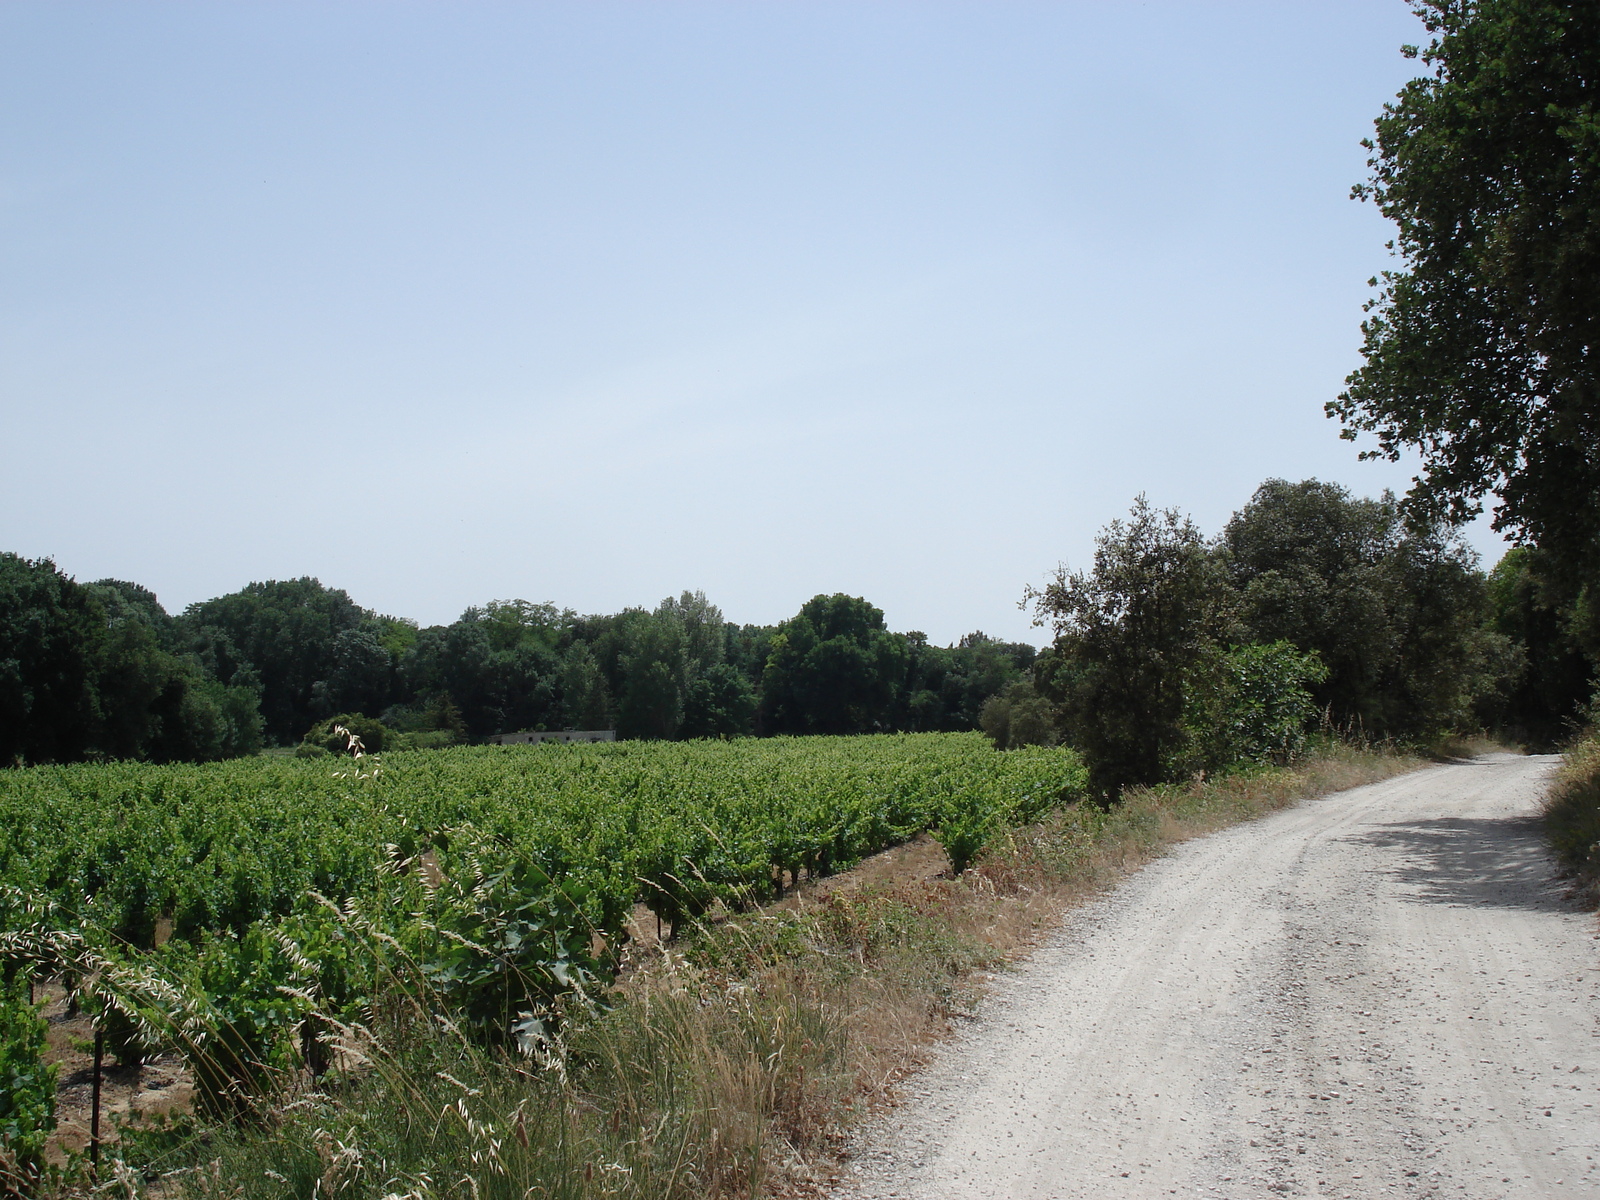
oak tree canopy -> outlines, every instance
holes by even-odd
[[[1368,182],[1354,190],[1396,223],[1399,269],[1383,273],[1363,324],[1365,364],[1347,379],[1348,390],[1326,408],[1345,425],[1341,436],[1376,435],[1377,447],[1364,455],[1396,460],[1407,447],[1421,451],[1422,469],[1405,504],[1416,517],[1462,522],[1477,513],[1487,492],[1498,497],[1494,526],[1519,541],[1540,545],[1577,579],[1592,575],[1600,556],[1600,221],[1600,3],[1552,0],[1424,0],[1416,9],[1433,40],[1405,49],[1432,70],[1409,83],[1377,121]]]

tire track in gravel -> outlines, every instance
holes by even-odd
[[[1594,917],[1565,902],[1534,818],[1555,757],[1492,755],[1330,795],[1182,846],[1100,901],[1073,912],[1057,938],[997,985],[980,1018],[907,1087],[905,1104],[862,1132],[837,1193],[841,1200],[1209,1196],[1234,1197],[1600,1197],[1600,950]]]

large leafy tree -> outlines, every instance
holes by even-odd
[[[1128,786],[1153,784],[1174,777],[1200,762],[1187,716],[1196,693],[1219,668],[1223,643],[1230,631],[1232,594],[1220,563],[1193,522],[1174,510],[1157,510],[1140,495],[1126,521],[1114,521],[1097,537],[1093,570],[1072,572],[1062,569],[1043,590],[1028,589],[1037,619],[1056,634],[1052,653],[1037,671],[1041,687],[1059,706],[1068,740],[1085,754],[1092,790],[1105,801],[1116,800]]]
[[[1499,497],[1495,528],[1541,546],[1568,575],[1590,575],[1600,559],[1600,99],[1600,5],[1558,0],[1422,0],[1416,9],[1432,38],[1426,48],[1409,48],[1432,72],[1409,83],[1378,120],[1369,183],[1355,190],[1396,223],[1400,268],[1383,274],[1363,328],[1365,362],[1327,411],[1344,422],[1344,437],[1375,433],[1378,445],[1366,454],[1396,459],[1408,448],[1420,450],[1424,464],[1406,504],[1425,518],[1468,519],[1491,490]]]
[[[757,703],[757,697],[749,679],[729,663],[723,662],[709,668],[690,685],[685,701],[683,722],[678,731],[680,736],[687,738],[744,736],[752,732]]]
[[[1408,528],[1391,494],[1375,500],[1354,498],[1340,485],[1311,480],[1296,482],[1268,479],[1227,525],[1220,543],[1239,598],[1243,633],[1256,643],[1287,642],[1318,655],[1327,675],[1312,689],[1317,703],[1337,720],[1383,734],[1421,737],[1470,723],[1470,705],[1503,667],[1507,639],[1483,627],[1489,598],[1473,552],[1442,527]]]
[[[113,625],[130,622],[141,624],[150,629],[162,649],[170,651],[177,649],[179,635],[174,620],[167,612],[155,593],[142,585],[133,582],[107,578],[89,585]]]
[[[257,689],[251,681],[230,686],[206,674],[197,656],[171,653],[181,639],[178,625],[148,588],[126,581],[103,579],[87,587],[104,615],[104,636],[99,639],[95,682],[102,718],[95,749],[110,757],[151,759],[157,761],[203,761],[252,754],[262,746],[263,726]]]
[[[684,716],[683,706],[692,670],[685,625],[669,600],[653,612],[643,608],[628,608],[614,615],[584,617],[578,624],[577,637],[586,640],[603,678],[604,690],[616,699],[611,711],[620,737],[663,739],[675,736]]]
[[[1033,645],[1000,642],[979,631],[964,635],[955,646],[943,647],[930,644],[925,634],[916,631],[904,635],[910,659],[896,719],[897,728],[918,731],[975,729],[987,701],[1022,679],[1039,653]]]
[[[312,723],[337,711],[337,698],[327,696],[327,682],[335,664],[335,649],[341,633],[360,628],[373,618],[341,589],[324,587],[317,579],[306,577],[294,580],[251,583],[240,591],[190,606],[179,620],[191,648],[200,656],[212,674],[227,684],[259,686],[267,735],[280,743],[296,742]]]
[[[666,739],[676,736],[684,716],[684,704],[689,683],[690,660],[687,651],[687,636],[683,622],[670,612],[640,613],[621,627],[626,637],[617,659],[620,681],[617,721],[619,734],[626,738]]]
[[[561,684],[565,721],[573,728],[591,730],[611,728],[614,719],[612,702],[608,684],[590,647],[582,642],[573,642],[566,651],[561,670]]]
[[[1569,605],[1561,589],[1550,584],[1546,555],[1534,548],[1521,547],[1510,550],[1489,575],[1488,584],[1492,628],[1519,649],[1520,661],[1495,690],[1480,699],[1479,710],[1483,723],[1532,746],[1555,747],[1572,733],[1594,688],[1594,667],[1584,651],[1585,613]]]
[[[884,730],[893,727],[896,704],[905,683],[909,654],[905,637],[888,632],[882,611],[862,598],[836,594],[815,596],[775,633],[762,681],[761,715],[767,732],[847,734]]]
[[[560,698],[561,658],[548,647],[553,640],[537,622],[523,626],[512,614],[517,601],[469,609],[454,623],[420,630],[400,661],[399,678],[416,703],[438,707],[447,701],[458,708],[467,730],[474,736],[560,724],[563,713]]]
[[[726,653],[726,623],[720,608],[710,603],[703,591],[685,591],[676,599],[666,598],[658,606],[654,615],[659,620],[676,622],[683,630],[683,647],[687,662],[686,670],[690,679],[697,678],[724,660]]]
[[[253,687],[230,687],[205,676],[197,659],[170,654],[163,646],[172,622],[148,589],[113,580],[83,586],[62,573],[47,559],[32,561],[0,553],[0,764],[75,760],[91,756],[158,760],[213,759],[254,752],[261,744],[261,720]]]
[[[104,611],[88,589],[72,581],[48,559],[28,560],[7,552],[0,555],[0,765],[21,761],[69,761],[80,757],[95,744],[102,717],[96,683],[97,667],[106,639]]]
[[[1403,535],[1394,498],[1356,499],[1339,485],[1314,481],[1267,480],[1226,526],[1222,540],[1231,575],[1242,596],[1242,614],[1252,639],[1262,642],[1286,641],[1318,653],[1330,674],[1316,692],[1319,707],[1330,707],[1338,719],[1378,724],[1391,664],[1399,652],[1403,632],[1399,622],[1399,580],[1389,566]]]

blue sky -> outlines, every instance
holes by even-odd
[[[1016,601],[1058,563],[1088,565],[1094,533],[1142,492],[1216,531],[1266,477],[1336,479],[1362,495],[1407,486],[1410,468],[1360,462],[1321,411],[1357,362],[1365,281],[1386,264],[1387,225],[1347,192],[1365,174],[1361,137],[1415,67],[1397,49],[1422,33],[1403,0],[1246,3],[191,3],[12,3],[0,11],[0,549],[53,557],[71,575],[143,581],[173,610],[257,580],[314,574],[371,607],[434,624],[491,598],[523,597],[597,613],[700,587],[735,621],[777,622],[818,591],[866,595],[900,628],[948,642],[973,629],[1039,641]],[[1469,536],[1492,562],[1500,543],[1480,527]]]

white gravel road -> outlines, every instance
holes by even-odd
[[[1498,755],[1439,767],[1323,798],[1179,847],[1100,901],[1073,914],[1057,939],[1000,981],[978,1017],[907,1090],[906,1103],[862,1133],[838,1193],[841,1198],[1162,1197],[1600,1197],[1600,948],[1595,917],[1564,902],[1533,816],[1556,758]]]

